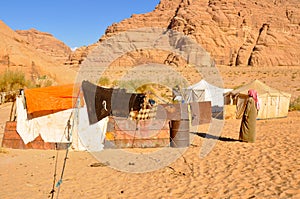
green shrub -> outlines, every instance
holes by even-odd
[[[108,86],[110,83],[110,81],[108,77],[101,77],[98,82],[98,85],[103,86]]]
[[[137,88],[136,91],[136,92],[141,93],[148,93],[146,92],[154,93],[154,90],[150,84],[146,84],[144,85],[143,85]]]
[[[112,86],[115,87],[119,86],[120,82],[118,80],[114,80],[112,83]]]
[[[0,153],[5,154],[9,153],[8,152],[7,150],[1,147],[0,148]]]
[[[25,78],[25,74],[24,73],[20,71],[15,71],[7,70],[2,74],[0,74],[0,92],[4,92],[13,91],[21,89],[30,84]]]

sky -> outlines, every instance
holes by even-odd
[[[6,0],[1,1],[0,10],[0,19],[13,30],[26,30],[34,28],[40,31],[49,33],[58,39],[62,41],[71,48],[90,45],[96,42],[104,33],[107,27],[124,19],[128,18],[133,14],[139,14],[151,12],[159,2],[159,0],[43,0]]]

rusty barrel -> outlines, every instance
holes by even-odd
[[[187,119],[183,119],[179,120],[171,120],[170,123],[170,146],[172,147],[179,148],[184,147],[188,147],[190,144],[189,125],[189,120]]]

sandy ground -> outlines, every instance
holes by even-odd
[[[231,119],[226,121],[222,129],[220,137],[211,135],[207,132],[201,131],[195,137],[192,145],[174,162],[155,171],[142,173],[130,173],[117,170],[99,162],[93,155],[87,152],[69,152],[62,183],[59,188],[55,188],[54,198],[152,198],[269,198],[300,198],[300,112],[290,112],[287,118],[257,121],[257,140],[253,144],[237,142],[240,120]],[[0,198],[6,199],[13,198],[52,198],[50,193],[52,189],[55,170],[55,157],[58,157],[56,182],[60,178],[66,151],[25,150],[7,149],[2,148],[0,152]],[[4,122],[10,110],[10,104],[0,105],[1,111],[1,132],[4,127]],[[200,153],[207,144],[212,146],[212,150],[206,155],[200,157]],[[160,159],[168,158],[169,154],[165,153]],[[136,162],[128,162],[129,166],[140,163]],[[138,151],[143,154],[143,148]]]
[[[0,147],[2,143],[2,140],[4,132],[5,125],[6,121],[9,121],[10,119],[10,115],[12,104],[13,103],[7,103],[0,105],[0,144],[1,142]]]
[[[195,137],[192,145],[177,159],[166,166],[160,166],[158,170],[142,173],[131,173],[118,170],[99,162],[91,153],[69,151],[62,183],[59,188],[55,187],[54,198],[112,198],[150,198],[247,198],[300,198],[300,111],[289,112],[287,118],[264,120],[257,120],[257,139],[255,143],[251,144],[237,141],[240,124],[240,120],[232,119],[226,120],[224,125],[220,132],[220,136],[207,133],[207,126],[203,127]],[[56,182],[60,179],[65,155],[65,151],[23,150],[0,148],[0,198],[6,199],[13,198],[51,198],[50,192],[53,188],[53,181],[57,156]],[[275,88],[291,93],[293,100],[300,95],[300,67],[281,68],[262,68],[258,70],[254,68],[233,68],[224,66],[218,69],[224,78],[224,85],[228,88],[233,88],[256,79],[260,80]],[[11,102],[0,106],[0,141],[2,141],[5,123],[9,118]],[[125,159],[123,163],[129,167],[141,164],[140,160],[130,161]],[[171,153],[166,152],[156,160],[158,166],[161,161],[169,158]],[[138,149],[139,154],[148,154],[148,149]],[[211,147],[207,154],[200,153]]]

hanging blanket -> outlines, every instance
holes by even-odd
[[[138,111],[141,109],[144,102],[145,95],[143,94],[127,93],[124,89],[120,89],[104,88],[91,83],[87,81],[82,81],[82,88],[85,101],[87,108],[89,120],[89,124],[93,124],[108,116],[129,117],[130,111]]]

